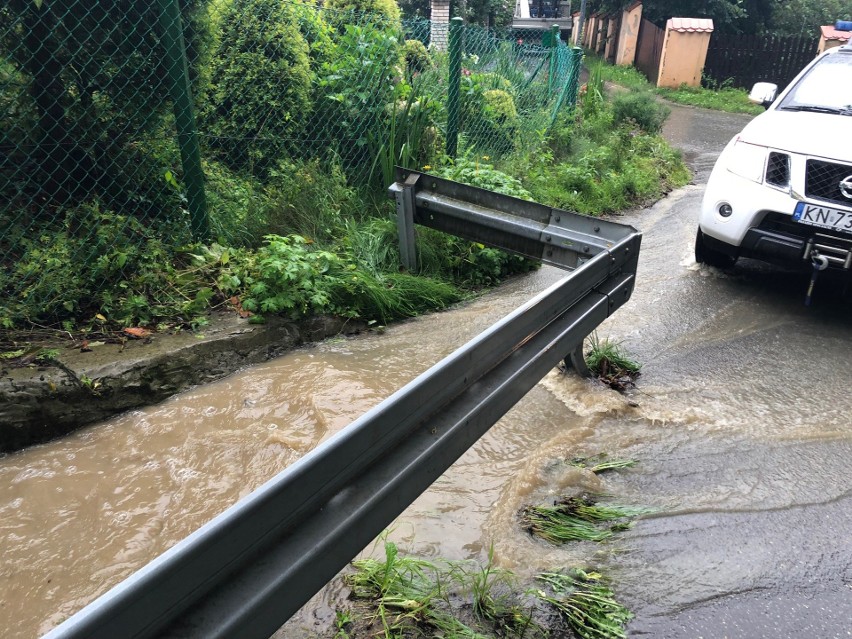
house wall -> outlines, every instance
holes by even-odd
[[[448,33],[450,13],[450,0],[431,0],[431,23],[430,42],[437,50],[446,50],[448,42]]]

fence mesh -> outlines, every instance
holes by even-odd
[[[462,25],[459,79],[449,77],[448,26],[420,19],[401,20],[396,16],[337,11],[277,0],[7,0],[0,11],[0,327],[83,321],[106,315],[129,324],[141,315],[133,309],[169,304],[176,291],[155,273],[174,267],[185,245],[199,240],[251,246],[268,232],[288,232],[270,214],[270,191],[276,192],[279,210],[319,173],[333,173],[356,187],[384,188],[396,163],[421,168],[440,162],[450,138],[457,139],[457,153],[498,158],[535,149],[562,108],[575,100],[580,57],[550,32],[502,32]],[[454,81],[459,84],[458,113],[447,94]]]

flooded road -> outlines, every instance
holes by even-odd
[[[697,169],[696,182],[651,208],[624,217],[645,234],[634,298],[600,328],[598,336],[618,341],[644,365],[634,407],[615,391],[553,371],[397,520],[390,535],[405,552],[431,557],[484,559],[493,543],[496,562],[524,577],[544,569],[593,562],[613,576],[618,595],[637,615],[629,627],[631,637],[847,637],[852,630],[852,426],[846,373],[852,366],[849,302],[822,287],[809,310],[802,305],[805,283],[799,277],[748,262],[728,274],[694,264],[692,246],[702,186],[716,154],[748,118],[674,107],[666,132]],[[458,309],[389,328],[384,334],[328,341],[56,441],[0,459],[0,537],[4,549],[0,577],[0,637],[37,637],[265,481],[443,357],[563,275],[546,267]],[[582,489],[604,491],[623,501],[658,509],[608,547],[550,548],[527,537],[516,524],[518,508]],[[332,620],[336,585],[323,592],[279,633],[283,637],[307,637]],[[564,459],[602,452],[638,460],[636,468],[600,478],[564,465]]]

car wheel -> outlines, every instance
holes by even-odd
[[[707,264],[714,267],[723,269],[730,268],[735,263],[736,258],[715,249],[708,247],[703,233],[699,228],[695,242],[695,256],[696,262]]]

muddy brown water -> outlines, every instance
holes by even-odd
[[[606,564],[626,602],[637,612],[634,634],[656,636],[836,636],[799,609],[802,628],[780,627],[771,618],[766,633],[747,624],[758,604],[744,597],[726,607],[737,612],[730,631],[706,604],[738,593],[783,590],[773,601],[789,612],[800,584],[819,582],[829,610],[822,618],[848,620],[849,544],[852,430],[844,371],[851,366],[849,304],[826,289],[810,310],[800,304],[804,284],[799,277],[748,263],[730,274],[696,266],[690,254],[701,184],[684,188],[650,209],[625,217],[644,232],[639,282],[632,300],[601,327],[598,335],[619,341],[644,364],[635,406],[608,388],[553,371],[394,523],[390,535],[405,552],[427,557],[483,560],[492,544],[497,563],[527,578],[539,570],[586,563]],[[470,304],[389,328],[384,334],[326,341],[45,445],[0,458],[0,637],[38,637],[245,495],[443,357],[563,275],[547,268],[514,280]],[[552,548],[528,538],[516,525],[518,508],[583,489],[612,493],[622,501],[656,507],[660,514],[643,520],[613,546]],[[676,110],[673,120],[699,172],[739,126],[740,120],[721,118],[702,128],[696,110]],[[332,583],[278,633],[283,637],[305,637],[330,625],[341,586]],[[640,462],[634,470],[597,477],[564,464],[566,458],[601,452],[631,457]]]

